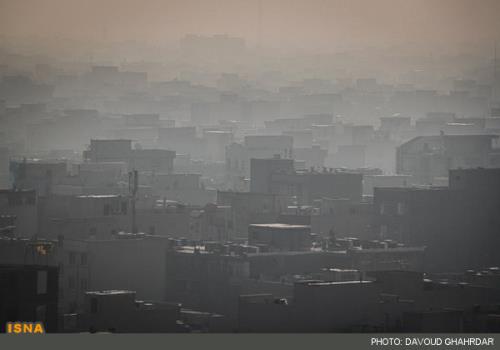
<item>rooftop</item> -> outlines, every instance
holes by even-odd
[[[280,223],[270,223],[268,224],[252,224],[248,226],[253,227],[264,228],[277,229],[310,229],[310,226],[306,225],[296,225]]]
[[[134,294],[135,296],[135,292],[134,291],[124,290],[105,290],[101,291],[89,291],[85,293],[88,295],[102,296],[121,295],[127,295]]]
[[[120,195],[78,195],[77,198],[113,198],[120,197]]]

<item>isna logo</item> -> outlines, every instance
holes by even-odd
[[[45,333],[45,330],[42,322],[8,322],[6,325],[6,333],[15,334],[41,334]]]

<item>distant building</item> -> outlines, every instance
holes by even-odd
[[[1,215],[7,215],[15,217],[15,231],[17,235],[28,237],[32,237],[38,234],[39,227],[38,214],[38,197],[35,190],[0,190],[0,211]]]
[[[203,206],[209,203],[214,203],[216,200],[216,191],[212,189],[207,189],[203,188],[200,180],[201,174],[158,173],[145,176],[141,176],[144,180],[144,184],[151,186],[153,192],[156,196],[187,205],[196,205]]]
[[[10,188],[10,179],[9,164],[10,160],[9,158],[10,152],[9,148],[0,146],[0,189],[5,189]]]
[[[91,274],[91,290],[101,290],[124,289],[136,291],[138,297],[144,300],[164,300],[166,284],[165,280],[167,264],[165,259],[168,245],[168,238],[143,234],[134,234],[121,232],[116,234],[114,239],[88,241],[89,267]]]
[[[271,224],[251,224],[249,228],[249,245],[266,246],[269,251],[296,251],[309,250],[311,247],[311,227],[304,225],[293,225],[277,223]]]
[[[168,173],[173,172],[173,161],[176,155],[175,151],[159,149],[132,149],[132,141],[124,139],[117,139],[115,140],[92,140],[89,149],[84,152],[84,159],[91,162],[126,162],[130,170],[134,169],[139,171],[148,172],[153,172]]]
[[[249,225],[255,223],[261,223],[276,222],[280,214],[291,202],[290,197],[285,195],[280,195],[268,193],[219,191],[217,193],[217,204],[221,206],[230,206],[230,221],[232,224],[232,230],[234,237],[247,238]]]
[[[499,266],[500,262],[495,248],[500,242],[496,233],[500,228],[498,210],[500,203],[499,191],[500,169],[457,169],[449,171],[450,187],[412,188],[374,188],[374,232],[381,239],[394,239],[409,245],[427,246],[426,270],[458,271],[485,266]]]
[[[291,174],[295,173],[292,159],[282,159],[278,156],[270,159],[259,159],[251,158],[250,163],[251,171],[250,175],[251,179],[250,188],[250,192],[261,193],[273,193],[272,188],[272,176],[275,174]]]
[[[66,162],[25,161],[11,161],[10,167],[13,178],[13,187],[19,189],[31,189],[35,190],[39,196],[45,196],[51,194],[55,186],[63,182],[63,181],[68,175],[68,171]]]
[[[198,156],[205,152],[202,148],[201,139],[197,137],[196,127],[168,127],[168,128],[159,128],[158,144],[160,148],[174,151],[180,154],[190,154],[193,156]]]
[[[362,195],[362,179],[363,175],[359,173],[333,171],[325,169],[321,171],[311,171],[301,172],[291,171],[292,162],[282,159],[277,158],[273,159],[252,159],[251,184],[250,188],[252,192],[270,193],[274,194],[285,195],[295,197],[298,205],[310,204],[316,199],[320,199],[324,197],[333,198],[346,198],[354,202],[360,202]]]
[[[135,292],[124,290],[105,290],[101,291],[90,291],[85,294],[84,308],[83,313],[79,315],[79,323],[78,327],[80,331],[123,333],[153,333],[176,332],[186,332],[188,329],[180,321],[180,314],[181,308],[180,304],[160,302],[137,300]]]
[[[84,152],[83,158],[92,162],[114,162],[125,161],[129,159],[131,154],[132,144],[132,140],[120,139],[114,140],[91,140],[90,146],[88,150]]]
[[[254,135],[246,137],[243,145],[241,144],[234,143],[226,147],[226,171],[231,175],[239,175],[249,177],[251,169],[251,159],[266,159],[276,157],[283,159],[293,159],[293,137],[286,135]]]
[[[408,187],[410,184],[410,175],[364,175],[363,180],[363,195],[373,196],[374,188],[381,187]]]
[[[491,168],[500,166],[500,149],[498,145],[497,136],[491,135],[442,135],[438,136],[423,136],[417,137],[403,144],[397,149],[396,164],[396,174],[411,175],[411,183],[416,184],[434,184],[437,178],[442,177],[448,177],[448,169],[459,168],[469,168],[478,167]]]
[[[47,237],[56,238],[60,236],[70,239],[109,239],[116,233],[129,227],[130,223],[129,206],[129,198],[118,195],[90,195],[64,196],[51,196],[40,200],[41,202],[40,206],[43,210],[43,217],[40,218],[40,231]]]

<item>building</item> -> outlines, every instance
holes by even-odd
[[[13,178],[13,187],[17,189],[21,189],[36,190],[36,193],[40,196],[50,195],[53,191],[55,185],[61,184],[68,175],[68,171],[66,162],[25,161],[24,160],[20,162],[16,161],[11,161],[10,167]]]
[[[368,174],[363,176],[363,195],[373,196],[374,188],[379,187],[408,187],[410,184],[410,175],[370,175]]]
[[[448,170],[456,168],[471,168],[478,167],[491,168],[500,166],[500,148],[498,142],[498,136],[490,135],[442,135],[438,136],[419,136],[403,144],[397,148],[396,157],[396,174],[411,175],[411,184],[435,184],[440,178],[448,176]]]
[[[70,239],[108,239],[118,232],[130,227],[131,222],[129,197],[117,195],[99,195],[57,196],[54,195],[40,200],[40,209],[43,213],[40,219],[40,229],[43,236],[52,238],[63,237]]]
[[[88,150],[84,151],[83,158],[88,161],[95,162],[115,162],[126,161],[130,158],[132,147],[132,141],[126,139],[104,140],[98,140],[92,139]]]
[[[217,191],[217,204],[220,206],[230,206],[230,221],[232,224],[232,231],[235,237],[244,238],[248,238],[248,229],[250,224],[276,222],[280,214],[287,206],[292,203],[289,196],[266,193],[247,192]]]
[[[220,130],[204,130],[203,137],[205,141],[206,153],[204,158],[207,160],[217,162],[224,162],[226,158],[225,153],[226,147],[233,142],[233,133],[231,132]]]
[[[166,278],[166,271],[167,267],[166,254],[168,243],[168,238],[164,237],[141,234],[122,233],[117,234],[114,239],[100,240],[88,240],[88,267],[91,272],[90,281],[90,290],[132,290],[136,292],[138,298],[148,300],[165,300]]]
[[[330,272],[325,280],[320,279],[312,280],[305,279],[297,281],[294,285],[293,294],[287,296],[265,293],[258,293],[240,296],[239,301],[238,328],[240,332],[407,332],[440,332],[444,329],[450,332],[477,332],[497,329],[498,308],[494,305],[498,302],[498,290],[466,284],[458,284],[445,281],[424,279],[422,273],[411,271],[378,270],[365,275],[356,273],[341,281],[332,280]]]
[[[131,151],[129,162],[129,170],[137,170],[141,172],[164,173],[168,174],[173,172],[173,164],[176,153],[175,151],[166,150],[158,149],[135,149]]]
[[[293,225],[277,223],[271,224],[251,224],[249,228],[249,244],[252,245],[266,247],[266,250],[271,251],[296,251],[309,250],[311,247],[311,227],[304,225]]]
[[[331,169],[324,169],[321,171],[312,170],[303,172],[295,171],[290,171],[291,163],[276,157],[275,159],[258,160],[252,159],[252,163],[251,192],[269,193],[289,196],[294,197],[298,205],[312,204],[314,200],[325,197],[332,198],[346,198],[354,202],[361,202],[362,194],[362,182],[363,174],[344,171],[334,171]]]
[[[251,167],[251,159],[267,159],[277,157],[284,159],[293,159],[293,137],[288,135],[250,135],[244,137],[244,144],[233,143],[226,147],[226,170],[229,175],[237,175],[246,177],[250,177]]]
[[[84,152],[83,156],[86,161],[99,163],[103,162],[107,163],[112,162],[125,162],[128,166],[129,170],[137,170],[143,172],[150,172],[169,173],[173,172],[173,162],[176,154],[175,151],[160,149],[132,149],[132,141],[125,139],[103,140],[96,140],[92,139],[90,144],[89,149]]]
[[[183,204],[204,206],[208,203],[214,203],[216,200],[216,191],[203,188],[200,180],[201,174],[164,173],[157,173],[155,174],[147,175],[141,177],[141,182],[145,185],[150,185],[154,194],[160,198],[164,198],[170,201],[176,201]]]
[[[412,188],[374,188],[374,232],[381,239],[394,239],[408,245],[427,246],[426,259],[426,271],[457,271],[477,268],[483,266],[496,266],[500,264],[495,249],[499,239],[496,233],[500,228],[498,209],[500,204],[499,189],[500,169],[454,169],[449,172],[450,187]]]
[[[288,294],[291,288],[291,284],[249,278],[249,260],[246,256],[248,251],[255,251],[255,247],[232,244],[223,244],[215,242],[202,245],[191,246],[183,245],[181,241],[173,242],[173,246],[167,251],[166,274],[166,290],[164,300],[171,302],[179,302],[187,308],[224,315],[233,326],[231,331],[235,331],[238,311],[238,299],[240,294],[263,292],[281,294]]]
[[[273,174],[290,174],[294,173],[294,165],[292,159],[282,159],[278,156],[270,159],[251,159],[251,171],[250,175],[251,179],[250,186],[250,191],[257,193],[272,193],[272,178]]]
[[[15,228],[14,230],[18,235],[26,237],[34,237],[38,232],[39,227],[38,226],[39,221],[38,210],[38,198],[35,190],[7,190],[0,190],[0,215],[7,215],[15,218]]]
[[[380,327],[381,317],[379,310],[378,286],[372,281],[363,281],[359,280],[340,282],[327,282],[319,280],[313,281],[304,280],[294,284],[293,294],[287,297],[265,294],[241,295],[239,301],[238,330],[242,332],[321,332],[343,332],[356,330],[373,331]]]
[[[201,139],[197,137],[196,127],[170,127],[168,128],[161,128],[157,131],[159,132],[158,143],[159,147],[173,151],[180,154],[190,154],[193,156],[198,156],[204,153],[204,151],[201,146]]]
[[[0,264],[0,326],[3,333],[5,329],[7,322],[42,322],[46,332],[52,332],[54,333],[58,331],[58,268],[52,266],[30,265],[22,265],[16,264],[12,265]]]
[[[62,313],[66,312],[71,313],[76,311],[81,307],[84,293],[87,291],[90,285],[90,272],[88,268],[88,251],[86,242],[82,241],[68,240],[56,240],[25,238],[0,237],[0,264],[5,264],[29,266],[44,266],[58,269],[58,288],[56,292],[58,299],[57,312]]]
[[[0,145],[0,189],[5,189],[10,188],[10,173],[9,169],[10,157],[10,151],[8,147],[1,147]]]
[[[180,316],[181,304],[136,300],[136,292],[125,290],[103,290],[101,291],[90,291],[85,293],[84,310],[79,316],[78,327],[80,331],[121,333],[151,333],[184,332],[188,331],[187,327],[180,322],[181,314]]]

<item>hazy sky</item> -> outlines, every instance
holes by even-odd
[[[0,34],[14,36],[64,37],[94,41],[112,41],[135,40],[159,43],[175,40],[188,33],[211,35],[222,34],[245,37],[251,46],[257,44],[261,33],[261,43],[266,46],[304,48],[325,48],[358,45],[388,45],[411,42],[422,43],[429,41],[435,43],[479,42],[488,43],[500,39],[500,0],[254,0],[0,0]]]

